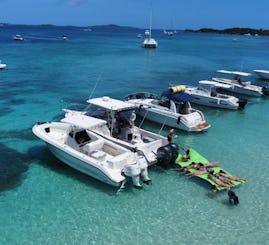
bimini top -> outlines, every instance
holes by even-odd
[[[105,125],[108,123],[104,120],[100,119],[84,115],[84,113],[79,111],[74,111],[66,109],[63,110],[66,112],[64,119],[61,119],[61,122],[70,123],[68,124],[74,125],[80,128],[89,129],[99,126]]]
[[[136,109],[136,106],[133,104],[128,102],[110,98],[110,97],[105,96],[100,98],[95,98],[87,100],[88,103],[94,105],[107,109],[114,111],[122,111]]]
[[[242,76],[251,76],[251,73],[242,72],[238,71],[234,71],[222,70],[217,70],[217,72],[221,73],[230,74]]]
[[[166,97],[174,101],[179,102],[185,102],[183,103],[191,101],[195,98],[191,95],[183,92],[175,93],[171,92],[171,89],[169,89],[165,91],[161,94],[161,97]]]
[[[215,81],[201,80],[200,82],[199,80],[199,84],[203,85],[207,85],[218,88],[231,88],[232,86],[227,84],[219,83]]]

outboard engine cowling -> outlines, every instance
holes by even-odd
[[[262,91],[263,95],[269,96],[269,86],[264,86],[263,88],[262,86]]]
[[[147,161],[144,156],[139,156],[138,158],[137,156],[137,161],[140,168],[140,177],[143,182],[143,183],[150,184],[151,182],[151,180],[148,175],[148,166]]]
[[[246,104],[247,104],[247,99],[239,99],[238,104],[238,109],[244,110],[242,109],[244,109]]]
[[[170,144],[172,151],[172,161],[171,163],[172,167],[174,165],[179,153],[179,148],[177,144],[175,143],[170,143]]]
[[[162,168],[167,169],[172,168],[174,164],[177,157],[178,157],[178,153],[179,149],[178,145],[174,143],[170,143],[170,144],[160,147],[157,151],[157,157],[158,163]]]
[[[141,170],[138,164],[136,163],[132,164],[126,165],[124,167],[124,174],[127,178],[131,178],[132,182],[135,187],[141,187],[140,182],[140,176]]]

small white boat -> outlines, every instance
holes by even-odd
[[[13,37],[13,40],[18,41],[23,41],[24,39],[21,35],[17,34]]]
[[[222,74],[227,74],[235,76],[231,79],[223,78],[212,78],[212,80],[221,83],[231,85],[230,87],[226,88],[222,88],[222,90],[228,91],[230,92],[242,94],[255,97],[259,97],[263,95],[267,95],[268,91],[268,88],[254,85],[252,85],[250,81],[245,82],[241,81],[241,77],[245,77],[252,76],[250,75],[252,74],[243,72],[237,71],[217,70],[219,71],[216,71]]]
[[[264,79],[269,80],[269,70],[254,70],[255,73],[262,79]]]
[[[157,48],[158,46],[158,45],[157,41],[153,38],[149,37],[150,38],[147,38],[143,41],[142,46],[144,48]]]
[[[5,64],[4,65],[0,59],[0,69],[4,69],[8,66]]]
[[[92,117],[99,118],[105,120],[108,124],[98,125],[91,127],[91,131],[95,132],[106,139],[133,151],[136,151],[146,159],[148,166],[158,163],[157,154],[158,148],[165,146],[169,143],[166,137],[154,133],[135,126],[135,122],[136,116],[134,112],[137,108],[134,104],[124,101],[113,99],[105,96],[105,97],[89,99],[88,101],[89,105],[84,111],[77,111],[64,109],[65,113],[65,117],[61,121],[74,125],[81,126],[82,124],[85,129],[89,125]]]
[[[143,92],[131,94],[127,96],[127,100],[131,103],[138,107],[137,113],[141,116],[151,121],[186,131],[192,131],[197,132],[205,130],[209,128],[210,126],[205,120],[204,116],[202,112],[191,107],[190,101],[194,98],[193,97],[183,92],[185,88],[184,86],[177,86],[167,90],[163,92],[160,98],[155,95],[149,93]],[[173,92],[174,88],[178,88],[180,89]]]
[[[203,81],[199,81],[199,85],[196,87],[186,86],[186,88],[185,92],[193,96],[195,98],[190,102],[211,107],[215,107],[219,108],[235,110],[238,109],[244,109],[245,106],[247,102],[247,100],[243,99],[239,99],[233,96],[219,93],[218,94],[217,89],[222,88],[230,88],[231,86],[232,85],[224,84],[213,81],[201,80]]]
[[[39,123],[35,124],[32,130],[35,135],[46,143],[50,151],[59,159],[71,167],[101,181],[110,185],[117,186],[124,184],[127,180],[127,178],[131,178],[134,186],[140,188],[140,176],[144,182],[149,182],[150,180],[147,173],[147,165],[144,159],[138,156],[138,154],[130,151],[101,137],[89,130],[80,127],[76,127],[67,123],[59,122],[49,122],[47,123]],[[107,123],[105,121],[92,118],[88,127],[94,127],[94,126]]]

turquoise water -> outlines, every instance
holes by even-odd
[[[199,80],[211,78],[217,69],[230,69],[250,72],[254,69],[269,69],[269,38],[222,35],[205,35],[181,33],[169,38],[158,32],[155,36],[159,43],[158,50],[145,50],[140,47],[142,40],[137,38],[138,30],[94,30],[88,33],[81,28],[0,27],[0,59],[8,65],[7,69],[0,72],[0,151],[1,155],[0,166],[0,244],[183,244],[268,244],[269,217],[268,213],[269,203],[268,189],[269,185],[268,168],[269,150],[268,126],[269,118],[269,98],[250,99],[245,111],[228,111],[199,107],[212,127],[206,133],[188,133],[177,131],[176,142],[186,147],[193,147],[210,161],[220,161],[223,167],[239,177],[246,177],[248,182],[235,189],[240,201],[239,207],[228,206],[227,192],[220,192],[214,197],[209,191],[210,186],[201,180],[180,176],[173,170],[164,171],[154,167],[149,170],[153,184],[140,191],[129,187],[117,195],[116,189],[93,179],[70,168],[55,158],[48,150],[45,145],[32,134],[31,129],[36,121],[57,121],[63,116],[62,108],[83,109],[95,86],[93,97],[106,95],[116,98],[123,98],[126,94],[138,91],[148,91],[160,94],[171,83],[182,83],[194,85]],[[158,133],[160,126],[148,122],[144,127]],[[13,42],[12,36],[18,33],[22,34],[26,40],[22,42]],[[254,74],[252,80],[254,84],[264,85],[269,83],[258,79]],[[60,40],[63,33],[69,37],[68,41]],[[166,136],[168,127],[160,133]]]

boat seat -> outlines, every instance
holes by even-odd
[[[98,150],[96,151],[94,151],[94,152],[90,154],[90,156],[98,160],[104,160],[105,159],[106,153],[102,151]]]
[[[82,147],[83,152],[88,153],[86,154],[90,154],[99,150],[101,150],[104,144],[104,140],[103,139],[99,139],[95,141],[93,141],[91,142],[86,144],[83,146]]]
[[[107,161],[108,163],[108,167],[112,168],[113,169],[122,169],[125,164],[130,161],[133,157],[129,152],[126,152],[122,154],[112,158]]]

